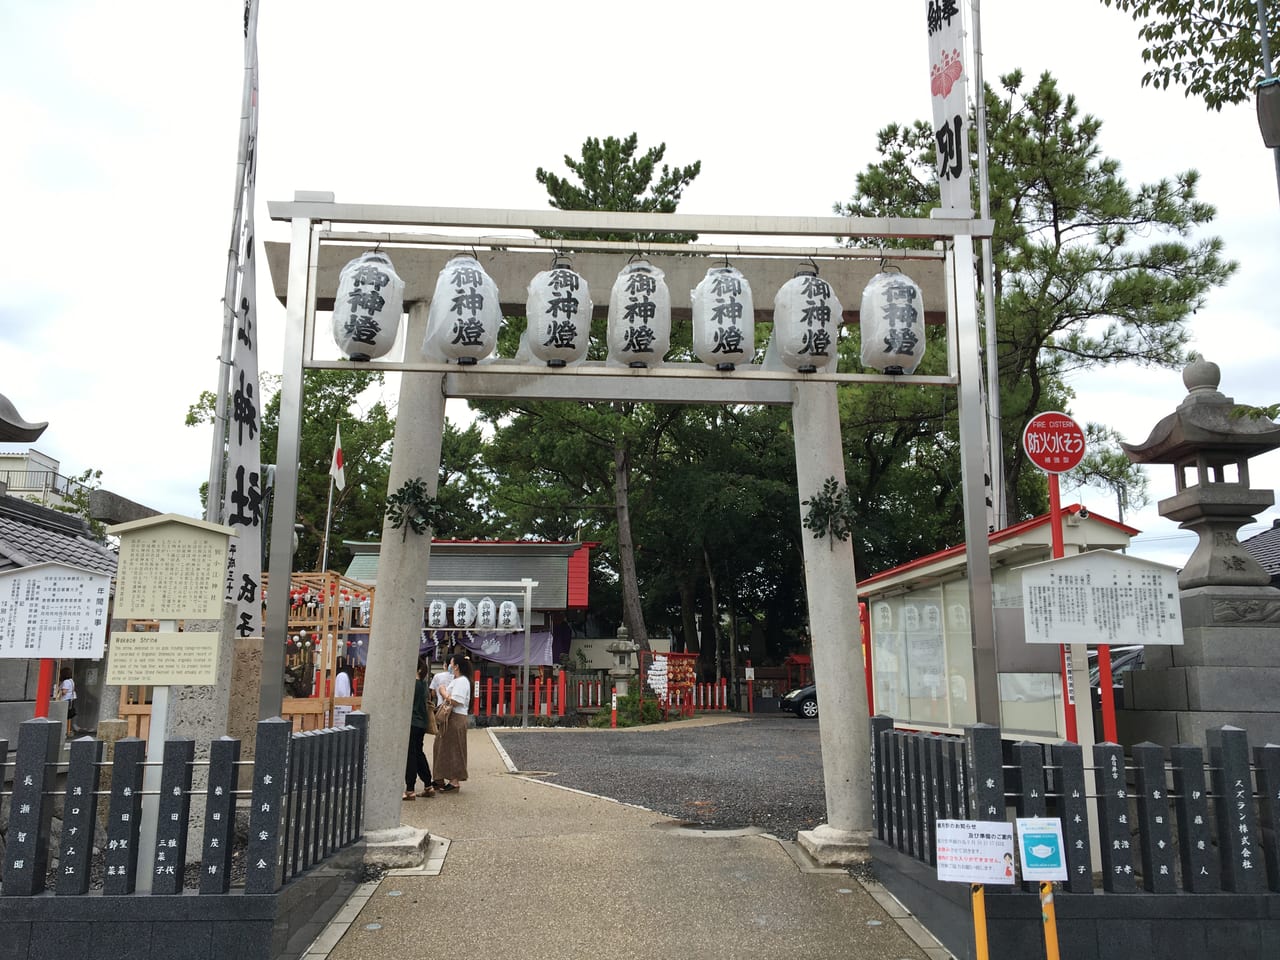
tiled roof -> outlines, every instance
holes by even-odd
[[[70,516],[14,497],[4,496],[0,498],[0,572],[43,562],[58,562],[115,576],[117,558],[115,552],[90,538],[84,522]]]
[[[1271,528],[1241,542],[1246,550],[1273,578],[1280,573],[1280,520],[1276,520]]]

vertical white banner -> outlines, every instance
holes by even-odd
[[[929,47],[930,81],[936,154],[935,173],[940,183],[942,208],[971,212],[969,134],[965,38],[962,11],[965,4],[957,0],[926,0]]]
[[[237,215],[240,225],[238,282],[233,293],[235,335],[232,364],[231,403],[224,516],[226,524],[238,531],[229,548],[225,599],[236,604],[235,632],[239,636],[262,636],[262,538],[266,492],[260,452],[261,406],[258,371],[254,211],[258,98],[258,70],[256,40],[257,0],[247,0],[245,7],[245,56],[248,111],[241,154],[244,159]],[[288,575],[279,589],[289,590]]]

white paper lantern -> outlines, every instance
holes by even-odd
[[[495,349],[502,318],[497,286],[474,257],[460,254],[449,261],[439,275],[429,310],[423,353],[428,359],[470,365],[488,357]]]
[[[608,359],[610,363],[636,367],[655,366],[661,362],[670,348],[671,321],[669,292],[662,270],[641,259],[627,265],[619,274],[612,287],[608,315]]]
[[[816,270],[808,269],[799,272],[779,289],[774,301],[773,330],[768,352],[769,358],[786,367],[805,374],[826,370],[836,357],[836,342],[842,315],[842,306],[830,284],[818,276]]]
[[[486,596],[480,600],[477,606],[477,628],[483,630],[492,630],[496,628],[497,612],[495,603],[491,598]]]
[[[428,627],[433,628],[442,628],[447,627],[447,606],[443,600],[436,599],[431,601],[428,606]]]
[[[537,273],[529,283],[526,305],[527,326],[522,338],[520,356],[526,352],[551,367],[561,367],[582,361],[586,356],[589,343],[593,304],[586,279],[564,264],[557,263],[551,269]]]
[[[691,293],[694,352],[703,363],[713,366],[718,370],[733,370],[737,364],[750,363],[754,354],[754,316],[752,292],[744,275],[734,267],[726,265],[709,269],[704,278]]]
[[[455,626],[465,629],[471,627],[475,620],[476,613],[474,605],[466,598],[459,598],[455,601],[454,608],[454,622]]]
[[[522,627],[517,605],[514,601],[506,600],[499,605],[498,624],[500,629],[508,631],[520,631]]]
[[[344,355],[353,360],[364,361],[384,356],[394,345],[403,309],[404,284],[386,254],[370,251],[348,262],[340,272],[333,313],[333,333],[335,341]]]
[[[872,278],[863,292],[860,320],[862,346],[861,359],[863,366],[890,374],[912,374],[923,357],[925,350],[924,308],[920,287],[906,275],[896,272],[881,272]]]

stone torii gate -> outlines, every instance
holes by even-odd
[[[289,571],[295,515],[304,369],[351,369],[351,362],[316,359],[315,312],[331,308],[340,268],[360,250],[380,244],[404,280],[408,324],[404,359],[364,362],[363,368],[403,373],[389,483],[391,492],[413,477],[422,477],[435,495],[446,398],[624,399],[662,403],[746,403],[790,406],[794,427],[799,507],[830,476],[845,484],[837,396],[840,383],[934,384],[957,389],[978,719],[997,724],[998,716],[984,477],[986,461],[972,239],[991,236],[991,221],[945,217],[934,219],[733,216],[475,209],[338,204],[330,193],[298,192],[292,202],[270,202],[270,217],[291,223],[291,242],[265,244],[276,293],[288,308],[269,571]],[[690,308],[677,305],[705,272],[709,259],[730,256],[758,293],[757,321],[771,319],[769,294],[790,278],[798,260],[822,260],[824,277],[851,302],[885,261],[908,262],[929,308],[925,320],[943,327],[949,368],[944,376],[777,372],[748,364],[723,372],[699,363],[669,362],[638,370],[589,361],[562,369],[498,359],[467,368],[425,361],[420,351],[437,274],[452,255],[467,250],[479,257],[503,295],[503,315],[523,315],[527,281],[562,246],[574,249],[574,267],[594,290],[610,290],[624,255],[642,250],[666,275],[673,297],[672,320],[686,319]],[[865,857],[871,822],[868,715],[859,636],[852,544],[804,537],[803,553],[816,679],[822,708],[819,721],[828,820],[799,840],[823,864],[849,863]],[[400,824],[399,781],[407,748],[407,726],[430,557],[430,536],[403,537],[384,520],[380,563],[378,611],[372,630],[365,684],[371,746],[364,826],[372,857],[391,861],[424,839]],[[540,240],[528,231],[546,231],[782,238],[909,238],[935,241],[933,250],[892,251],[862,247]],[[287,632],[287,593],[271,590],[267,602],[260,716],[271,717],[281,710],[284,638]],[[427,230],[460,228],[472,235],[440,235]],[[520,231],[522,235],[482,236],[478,231]],[[857,323],[857,310],[845,307],[844,323]],[[595,308],[597,317],[607,314],[607,296]]]

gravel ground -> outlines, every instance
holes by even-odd
[[[809,829],[826,820],[826,810],[818,727],[815,721],[779,716],[713,726],[622,731],[495,730],[502,746],[522,773],[545,773],[549,782],[640,805],[694,824],[723,829],[757,826],[784,840],[794,840],[799,830]]]

